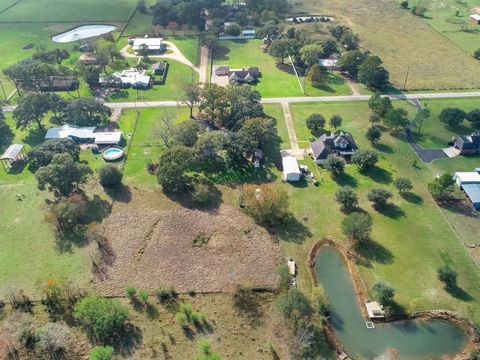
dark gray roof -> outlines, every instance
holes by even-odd
[[[325,146],[324,142],[319,139],[315,141],[310,143],[310,144],[313,154],[315,160],[326,159],[329,153],[330,153],[326,147]]]
[[[355,141],[352,136],[348,133],[344,132],[337,134],[332,133],[331,135],[322,134],[316,142],[311,142],[311,147],[315,160],[322,160],[327,158],[328,154],[335,152],[342,152],[347,153],[356,151],[358,147]],[[344,145],[344,147],[340,147],[340,145]]]

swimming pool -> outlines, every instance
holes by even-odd
[[[109,147],[102,152],[102,157],[107,161],[112,161],[121,159],[124,155],[124,152],[122,148],[118,147]]]
[[[52,41],[59,43],[67,43],[89,38],[98,36],[114,31],[117,27],[110,25],[84,25],[52,37]]]

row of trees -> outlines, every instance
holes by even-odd
[[[472,123],[472,127],[480,128],[480,108],[475,109],[467,113],[463,110],[458,108],[445,108],[439,113],[439,118],[442,122],[451,127],[455,127],[461,125],[465,119]]]
[[[78,98],[71,100],[66,100],[54,93],[26,93],[19,98],[18,103],[13,112],[13,117],[16,123],[17,128],[23,129],[29,127],[35,122],[39,128],[43,128],[42,121],[48,113],[52,114],[51,122],[58,124],[64,124],[68,123],[76,126],[105,127],[109,122],[111,114],[111,110],[96,99],[92,98]]]
[[[377,56],[372,56],[362,52],[361,50],[351,50],[342,54],[338,61],[338,66],[349,74],[349,76],[364,84],[369,88],[382,90],[389,84],[389,73],[382,65],[381,59]]]
[[[378,152],[371,150],[358,150],[352,157],[351,162],[357,165],[359,171],[363,172],[367,172],[374,168],[378,161]],[[345,160],[339,155],[333,153],[328,156],[324,163],[324,168],[331,172],[334,177],[338,177],[344,174],[345,166]]]

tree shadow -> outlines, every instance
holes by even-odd
[[[93,195],[95,196],[91,199],[87,200],[87,208],[85,222],[88,224],[94,222],[101,222],[110,214],[112,206],[109,202],[102,199],[97,195]]]
[[[457,299],[465,302],[469,302],[475,299],[467,292],[461,288],[456,285],[452,287],[445,287],[445,290],[452,296]]]
[[[375,208],[379,213],[383,215],[391,218],[395,220],[405,216],[406,214],[401,208],[396,205],[392,203],[387,203],[386,205],[379,207]]]
[[[367,261],[366,266],[370,267],[371,266],[370,262],[377,262],[383,264],[392,264],[394,255],[387,249],[379,243],[372,239],[366,241],[359,243],[355,246],[356,251]]]
[[[4,151],[13,141],[15,137],[15,136],[13,132],[9,126],[6,125],[2,128],[5,130],[0,133],[0,153]]]
[[[268,229],[270,233],[277,236],[281,240],[289,242],[298,243],[303,243],[306,239],[311,237],[312,234],[308,227],[303,224],[299,221],[293,216],[289,216],[283,224],[274,229]]]
[[[404,192],[400,193],[400,195],[403,199],[411,203],[419,205],[423,203],[423,198],[416,194],[411,192]]]
[[[132,354],[137,347],[141,344],[143,336],[140,328],[130,323],[126,325],[124,330],[119,334],[118,338],[113,340],[111,345],[123,356],[128,356]]]
[[[391,172],[377,166],[374,167],[368,171],[367,171],[363,173],[374,181],[378,183],[385,184],[389,184],[393,181]]]
[[[159,312],[155,306],[149,303],[147,303],[146,306],[145,311],[148,318],[148,319],[152,320],[160,318],[159,317]]]
[[[32,147],[36,146],[44,142],[45,141],[45,137],[47,130],[43,128],[37,128],[30,131],[29,132],[27,136],[23,139],[23,142],[31,146]]]
[[[394,153],[394,151],[392,147],[388,145],[381,143],[376,143],[372,145],[377,151],[390,154]]]
[[[221,45],[218,45],[214,48],[212,56],[214,60],[222,60],[226,61],[230,59],[228,55],[231,51],[230,49],[226,47]]]
[[[132,194],[129,186],[123,184],[118,187],[114,188],[106,188],[104,189],[106,193],[112,200],[117,202],[128,203],[130,202],[132,198]]]
[[[84,247],[89,243],[89,239],[87,233],[87,227],[84,225],[79,225],[75,229],[67,231],[57,231],[55,234],[55,242],[56,250],[60,253],[71,253],[74,245],[77,247]]]
[[[343,186],[349,186],[353,188],[356,188],[358,185],[358,180],[354,177],[346,173],[343,173],[343,174],[336,176],[333,177],[333,179],[338,185]]]
[[[440,205],[439,206],[449,211],[464,215],[473,218],[480,219],[480,213],[476,211],[472,208],[471,204],[465,201],[461,201],[455,200],[453,201],[442,201],[436,202]]]

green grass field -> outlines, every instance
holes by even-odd
[[[315,14],[330,14],[359,34],[361,41],[361,46],[381,58],[390,74],[390,80],[395,86],[403,88],[407,71],[410,67],[407,89],[437,89],[480,88],[480,80],[477,75],[480,69],[480,63],[428,24],[406,10],[402,10],[396,1],[362,0],[364,1],[346,0],[330,1],[304,0],[296,3],[292,10],[294,13],[302,11]],[[454,3],[452,0],[446,3]]]
[[[214,65],[228,65],[234,68],[253,66],[258,66],[262,74],[259,83],[255,86],[263,97],[281,97],[302,96],[304,95],[298,82],[295,75],[284,72],[277,68],[275,59],[261,50],[261,40],[237,41],[229,41],[222,40],[219,44],[219,48],[214,55]],[[351,93],[350,89],[343,79],[334,74],[330,73],[321,88],[307,87],[307,94],[312,96],[339,95],[347,95]],[[302,77],[301,82],[303,86],[304,81]]]
[[[280,104],[264,104],[263,106],[266,114],[276,119],[277,121],[277,128],[278,134],[281,140],[281,144],[280,145],[281,149],[290,149],[291,147],[287,129],[283,112],[282,108]]]
[[[462,99],[423,100],[422,99],[422,104],[428,108],[431,112],[431,117],[425,121],[422,127],[420,136],[417,132],[415,136],[420,145],[426,148],[438,148],[447,147],[449,141],[451,141],[453,136],[470,134],[476,130],[471,127],[471,123],[466,120],[460,126],[452,128],[441,122],[438,116],[444,108],[459,108],[467,112],[480,107],[478,99],[464,98]]]
[[[14,22],[19,21],[24,22],[33,21],[49,21],[54,22],[85,21],[90,22],[94,21],[98,22],[107,21],[126,21],[133,13],[136,7],[137,1],[133,0],[101,0],[103,1],[87,0],[78,1],[72,0],[64,0],[60,1],[50,0],[23,0],[0,15],[0,21],[4,21]]]
[[[373,244],[363,252],[370,263],[366,266],[360,264],[359,268],[369,289],[378,280],[388,281],[397,291],[396,299],[409,311],[441,308],[455,310],[474,318],[476,322],[480,322],[480,303],[476,300],[480,296],[479,271],[472,259],[445,220],[411,165],[416,156],[401,135],[397,138],[385,133],[376,149],[382,154],[378,169],[369,175],[360,174],[354,166],[348,165],[346,171],[347,175],[335,182],[325,170],[315,170],[315,175],[321,182],[320,186],[297,187],[285,184],[291,195],[290,199],[296,218],[312,233],[302,238],[284,238],[282,243],[287,254],[299,259],[305,259],[309,248],[314,241],[324,236],[330,236],[343,239],[340,228],[340,223],[343,217],[334,199],[334,193],[339,185],[351,185],[359,195],[361,208],[373,215],[374,222]],[[323,114],[337,113],[343,117],[344,121],[342,128],[352,133],[361,149],[371,148],[364,134],[368,124],[369,109],[366,103],[295,104],[290,108],[295,119],[316,112]],[[436,278],[437,268],[446,263],[458,270],[460,285],[464,291],[475,299],[469,301],[467,296],[456,299],[446,292]],[[374,210],[365,198],[369,189],[380,186],[388,188],[395,194],[390,208],[382,213]],[[393,189],[392,180],[399,176],[408,177],[414,184],[413,192],[415,196],[403,198]],[[307,270],[300,268],[300,286],[311,283]],[[303,136],[301,127],[296,126],[300,140]],[[313,162],[307,158],[306,162],[310,168],[314,168]],[[431,179],[434,175],[427,169],[426,175]]]

